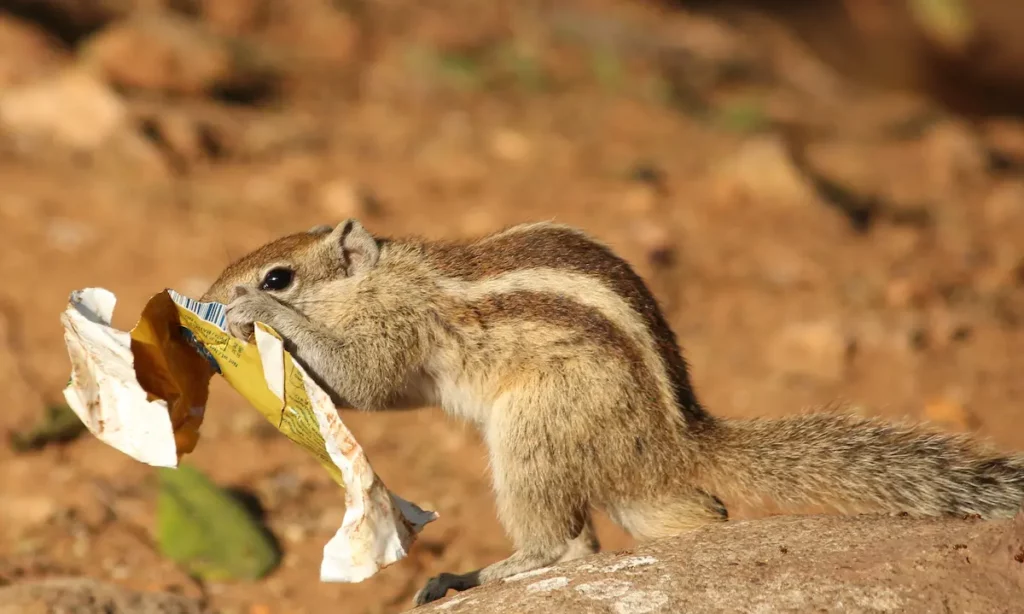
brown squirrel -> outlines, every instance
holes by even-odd
[[[709,415],[695,397],[677,341],[646,284],[622,258],[578,229],[550,223],[521,224],[472,241],[447,242],[376,237],[352,218],[334,227],[322,226],[269,243],[228,266],[202,299],[227,303],[228,329],[247,341],[257,320],[280,332],[288,348],[340,407],[374,410],[435,406],[478,425],[488,448],[499,517],[516,549],[513,555],[476,571],[432,577],[414,599],[419,605],[484,583],[596,552],[599,546],[591,524],[591,509],[601,509],[638,540],[654,539],[728,519],[727,510],[715,493],[771,498],[783,504],[826,503],[844,510],[871,510],[928,515],[1010,516],[1024,503],[1024,454],[1001,454],[968,437],[834,413],[803,415],[775,420],[726,420]]]

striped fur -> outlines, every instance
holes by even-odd
[[[264,321],[283,335],[289,348],[342,406],[378,410],[437,403],[451,415],[477,423],[488,447],[500,519],[517,548],[513,557],[468,574],[438,576],[417,596],[418,602],[434,600],[451,587],[457,590],[591,552],[598,548],[590,523],[591,508],[600,508],[638,538],[657,538],[728,518],[717,492],[770,497],[785,503],[818,502],[925,514],[974,513],[995,517],[1013,512],[1024,498],[1024,459],[999,456],[966,439],[838,416],[743,422],[714,420],[697,402],[680,349],[651,292],[625,261],[577,229],[549,223],[523,224],[474,241],[448,242],[373,237],[352,219],[334,229],[319,228],[271,243],[228,267],[203,299],[229,303],[228,321],[236,335],[247,336],[253,321]],[[285,266],[296,271],[293,285],[279,292],[256,291],[269,268]]]

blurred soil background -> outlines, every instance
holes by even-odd
[[[224,383],[216,379],[200,443],[186,462],[259,507],[282,556],[260,579],[198,579],[163,554],[157,538],[159,474],[87,435],[30,436],[33,426],[57,418],[69,367],[58,317],[73,289],[101,285],[118,295],[115,325],[130,329],[148,298],[167,287],[198,297],[229,260],[279,235],[356,215],[374,233],[456,237],[483,233],[524,220],[552,219],[583,227],[621,252],[649,282],[668,314],[691,364],[698,395],[719,416],[777,416],[837,403],[868,414],[934,420],[946,429],[976,431],[1002,447],[1024,449],[1024,124],[1024,5],[1015,0],[657,2],[652,0],[477,1],[473,0],[3,0],[0,11],[0,271],[0,378],[5,396],[0,429],[12,436],[0,453],[0,586],[73,576],[134,590],[170,592],[224,613],[395,612],[408,608],[414,591],[432,574],[480,567],[511,551],[495,518],[483,447],[472,428],[445,419],[438,410],[344,417],[385,482],[401,496],[440,512],[406,559],[359,585],[319,583],[320,550],[341,523],[343,494],[314,459],[282,437]],[[629,547],[631,540],[602,520],[600,527],[605,549]],[[734,505],[733,517],[749,518],[774,512]]]

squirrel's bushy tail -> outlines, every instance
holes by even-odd
[[[1024,456],[1000,453],[967,436],[938,433],[921,427],[833,413],[822,413],[771,420],[715,420],[699,438],[701,449],[698,481],[711,492],[725,496],[768,498],[784,505],[829,505],[841,510],[900,512],[926,516],[977,514],[985,518],[1012,516],[1024,502]]]

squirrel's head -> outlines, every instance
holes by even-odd
[[[202,302],[215,301],[227,304],[235,297],[235,287],[243,286],[267,292],[284,302],[301,308],[303,302],[316,295],[316,290],[325,284],[347,279],[355,280],[376,267],[380,256],[380,241],[373,237],[356,219],[348,219],[336,226],[317,226],[306,232],[287,236],[269,243],[240,258],[227,267],[201,298]]]

